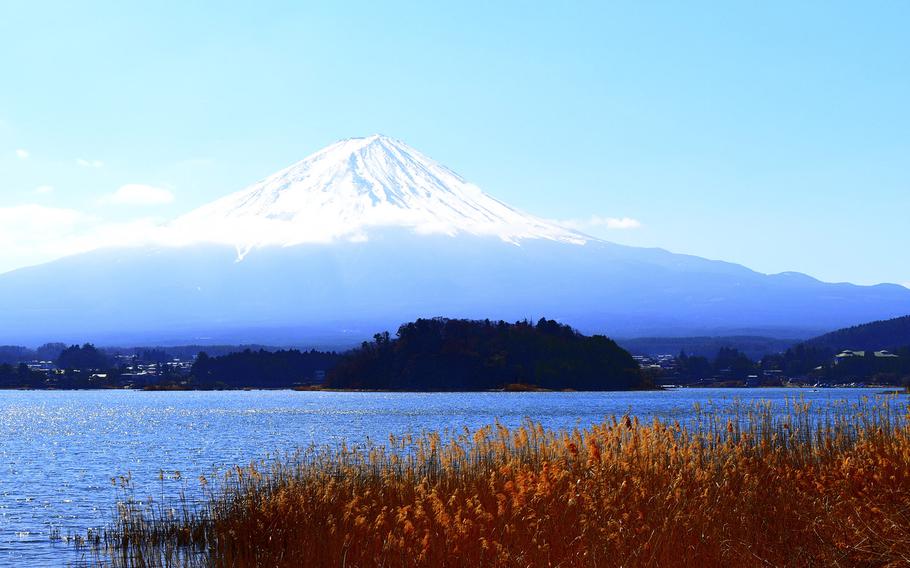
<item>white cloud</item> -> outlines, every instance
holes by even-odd
[[[175,198],[174,194],[170,190],[153,186],[141,184],[127,184],[122,186],[114,193],[102,199],[102,203],[107,203],[121,205],[137,205],[144,206],[168,204],[173,202]]]
[[[103,167],[104,163],[100,160],[88,160],[80,158],[76,160],[76,161],[79,166],[89,168],[99,168]]]
[[[61,229],[65,231],[70,229],[76,223],[87,218],[83,213],[70,209],[47,207],[36,204],[28,204],[10,207],[0,207],[0,227],[3,231],[0,235],[0,242],[6,242],[10,233],[17,233],[26,236],[36,233],[45,234],[50,230]]]
[[[0,207],[0,273],[18,268],[42,263],[103,247],[122,246],[139,246],[151,243],[165,243],[168,234],[157,219],[145,218],[119,222],[108,221],[71,209],[47,207],[35,203],[11,207]]]
[[[604,228],[612,230],[624,230],[641,228],[642,224],[639,220],[628,217],[615,218],[617,217],[604,217],[593,215],[590,218],[558,220],[555,222],[570,229],[583,230],[589,230],[595,228]]]
[[[69,236],[89,222],[90,218],[79,211],[69,209],[48,207],[35,204],[28,204],[10,207],[0,207],[0,272],[7,269],[41,262],[64,255]]]
[[[34,189],[34,193],[39,195],[48,194],[54,192],[55,188],[49,185],[40,185]]]
[[[30,154],[27,150],[23,149],[19,149],[15,150],[15,152],[16,156],[21,160],[25,160],[29,158]]]
[[[907,288],[910,289],[910,281],[906,282],[905,281],[902,285]]]
[[[641,222],[632,218],[624,217],[622,218],[615,218],[599,219],[600,222],[610,229],[635,229],[641,227]]]

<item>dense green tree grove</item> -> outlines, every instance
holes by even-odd
[[[210,357],[204,352],[199,354],[192,368],[190,379],[190,384],[195,387],[254,388],[288,388],[296,385],[313,384],[320,382],[319,374],[329,371],[337,363],[339,356],[332,352],[285,350],[270,352],[263,350],[256,351],[246,350],[217,357]]]
[[[60,369],[84,371],[99,371],[106,370],[111,367],[111,362],[107,355],[90,343],[87,343],[82,346],[74,345],[69,347],[62,351],[56,361],[56,364]]]
[[[330,375],[328,386],[335,388],[406,390],[483,390],[503,388],[511,384],[523,384],[550,389],[600,390],[633,389],[650,386],[633,357],[607,337],[599,335],[587,337],[569,327],[544,318],[535,324],[525,321],[515,323],[436,318],[419,320],[401,326],[395,338],[386,333],[376,335],[373,340],[348,353]]]

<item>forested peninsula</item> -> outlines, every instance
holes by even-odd
[[[377,334],[374,339],[345,354],[328,376],[326,387],[336,389],[470,391],[527,387],[554,390],[623,390],[652,388],[652,384],[644,375],[631,355],[612,340],[602,335],[585,336],[570,327],[543,318],[535,324],[526,320],[513,323],[501,321],[435,318],[418,320],[401,326],[394,338],[387,333]]]

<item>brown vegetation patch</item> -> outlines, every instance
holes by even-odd
[[[218,566],[567,566],[903,566],[910,563],[910,428],[906,408],[893,398],[883,402],[835,406],[820,412],[795,402],[785,416],[776,418],[769,405],[755,405],[729,415],[700,412],[688,426],[655,421],[645,425],[630,417],[615,418],[582,431],[550,432],[531,422],[513,431],[497,425],[454,436],[431,434],[358,449],[309,449],[290,460],[235,469],[203,509],[171,518],[155,517],[135,506],[126,506],[118,525],[95,544],[126,565],[193,563]]]

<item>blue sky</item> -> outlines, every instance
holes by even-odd
[[[741,263],[763,272],[798,270],[831,281],[910,283],[907,220],[910,203],[910,2],[638,2],[532,6],[527,3],[293,3],[257,2],[240,8],[205,2],[81,3],[35,1],[4,6],[0,27],[0,271],[43,260],[103,237],[116,240],[123,231],[165,220],[253,182],[339,139],[379,132],[399,138],[454,169],[501,200],[542,217],[571,221],[589,232],[620,243],[651,246]]]

